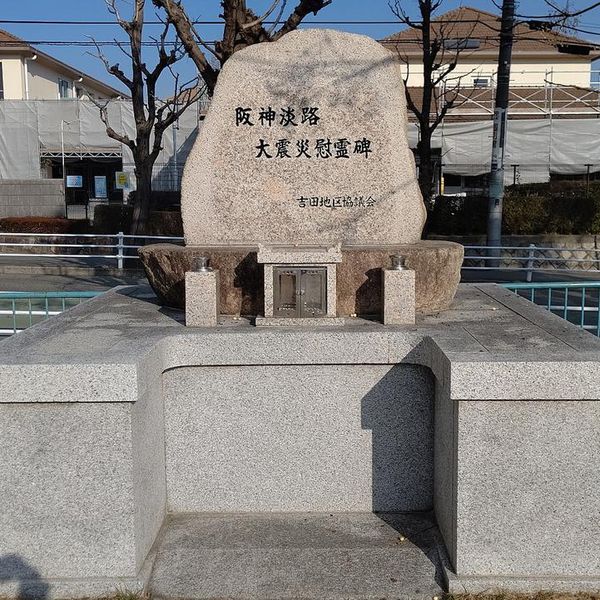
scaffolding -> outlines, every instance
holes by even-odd
[[[16,101],[0,100],[0,179],[38,179],[43,177],[41,166],[44,160],[93,158],[106,159],[122,158],[123,170],[132,172],[134,167],[130,149],[108,137],[95,105],[81,100],[37,101]],[[600,171],[600,118],[581,118],[575,114],[570,118],[548,118],[544,114],[535,118],[511,119],[508,124],[508,141],[506,151],[506,175],[508,185],[517,179],[519,183],[548,181],[551,174],[589,176]],[[491,157],[492,121],[473,113],[468,121],[444,121],[434,134],[433,144],[439,151],[444,173],[464,176],[479,176],[488,173]],[[206,108],[205,103],[198,103],[188,109],[174,126],[165,133],[162,151],[155,165],[153,186],[155,190],[177,191],[180,185],[183,166],[194,142]],[[130,101],[113,101],[109,106],[109,120],[115,129],[134,137],[135,125]],[[418,127],[413,123],[409,123],[409,138],[412,148],[416,147],[418,140]],[[533,99],[524,97],[522,101],[531,103]],[[61,127],[65,143],[61,145]],[[544,94],[544,88],[539,88],[538,93]]]
[[[123,171],[134,172],[133,158],[129,148],[108,137],[104,123],[100,120],[99,109],[92,102],[75,100],[38,100],[34,101],[10,100],[0,101],[0,179],[38,179],[44,177],[43,161],[67,159],[122,159]],[[197,102],[189,108],[171,128],[166,131],[163,140],[163,148],[155,164],[153,185],[155,189],[175,190],[179,187],[182,167],[197,135],[198,126],[206,110],[205,102]],[[108,109],[109,122],[114,129],[135,138],[135,123],[131,102],[123,99],[110,102]]]

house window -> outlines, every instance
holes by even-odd
[[[0,100],[3,100],[4,98],[4,88],[3,77],[2,64],[0,61]]]
[[[488,77],[474,77],[473,80],[473,87],[478,88],[486,88],[490,86],[490,78]]]
[[[59,97],[61,99],[67,99],[71,97],[71,84],[67,81],[60,78],[58,83]]]

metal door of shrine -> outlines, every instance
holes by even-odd
[[[274,278],[274,296],[273,300],[274,316],[279,317],[301,318],[312,317],[324,317],[327,312],[327,302],[326,297],[327,287],[327,268],[297,268],[275,267],[273,272]]]

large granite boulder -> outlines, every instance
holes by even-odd
[[[156,244],[139,248],[138,253],[143,264],[147,277],[161,304],[174,308],[185,309],[185,273],[194,269],[196,265],[195,260],[201,256],[209,257],[211,267],[220,270],[220,309],[223,314],[232,315],[257,315],[262,314],[264,304],[263,279],[262,265],[257,264],[257,249],[249,247],[243,248],[232,248],[220,247],[214,248],[185,247],[168,244]]]
[[[187,246],[282,244],[357,244],[374,245],[409,244],[419,241],[426,214],[416,179],[414,160],[407,141],[407,113],[399,58],[371,38],[336,31],[315,29],[292,32],[275,43],[260,43],[236,53],[224,66],[207,115],[185,167],[182,188],[182,212]]]
[[[415,271],[416,311],[421,314],[433,314],[449,308],[460,281],[464,251],[463,246],[452,242],[432,241],[422,241],[415,244],[383,248],[354,248],[343,250],[343,262],[338,266],[337,279],[337,290],[338,312],[345,315],[354,314],[365,316],[381,316],[383,311],[382,300],[382,267],[390,267],[390,255],[397,253],[406,257],[406,266]]]
[[[432,314],[448,308],[453,300],[460,278],[460,272],[463,256],[463,247],[457,243],[423,241],[417,244],[379,248],[366,247],[342,250],[342,263],[338,264],[337,279],[337,302],[338,316],[358,315],[378,318],[382,312],[382,297],[381,268],[389,266],[391,253],[400,253],[406,257],[408,267],[416,271],[416,311],[422,314]],[[200,256],[208,256],[212,266],[220,271],[220,304],[222,313],[228,315],[257,316],[263,314],[264,301],[263,290],[263,265],[257,264],[257,247],[226,248],[222,247],[184,247],[164,244],[141,247],[139,254],[150,282],[162,304],[177,308],[184,308],[185,298],[184,288],[185,272],[194,268],[194,259]]]

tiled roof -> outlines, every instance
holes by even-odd
[[[497,50],[499,46],[500,16],[470,7],[461,7],[443,14],[432,22],[432,28],[437,36],[444,39],[460,41],[468,39],[479,41],[479,48],[464,50],[465,54],[484,50]],[[545,31],[531,30],[527,24],[519,23],[515,28],[515,37],[513,47],[513,52],[544,52],[555,53],[560,45],[581,45],[590,47],[592,57],[599,55],[600,45],[555,31]],[[390,46],[404,54],[421,53],[421,49],[416,42],[420,39],[419,31],[408,28],[380,41],[385,45]]]
[[[0,48],[3,43],[8,47],[12,47],[27,48],[28,46],[25,41],[5,31],[0,29]]]

